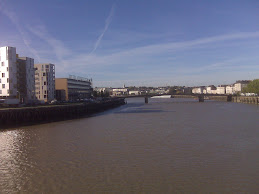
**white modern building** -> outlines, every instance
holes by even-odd
[[[205,87],[203,86],[199,87],[196,87],[192,89],[192,93],[195,94],[203,94]]]
[[[27,57],[18,57],[18,54],[17,56],[17,69],[18,75],[17,73],[18,79],[17,87],[18,89],[18,94],[21,101],[21,102],[28,103],[29,103],[35,100],[36,99],[35,92],[35,76],[34,59]]]
[[[226,94],[232,94],[230,95],[234,94],[234,89],[233,85],[230,85],[226,86]]]
[[[53,64],[48,63],[46,64],[36,64],[34,65],[35,69],[35,88],[36,98],[41,101],[48,102],[49,102],[55,99],[55,65]]]
[[[128,89],[126,88],[114,88],[112,91],[112,93],[114,96],[127,95],[128,95]]]
[[[142,92],[135,90],[137,91],[129,91],[129,95],[140,95],[141,93]]]
[[[216,94],[216,87],[213,85],[209,85],[211,86],[207,86],[206,89],[206,93],[209,94]]]
[[[0,47],[0,98],[16,98],[17,96],[17,64],[16,53],[16,49],[15,47],[11,47],[8,46],[4,47]]]
[[[218,86],[217,89],[217,94],[226,94],[226,87],[224,86]]]

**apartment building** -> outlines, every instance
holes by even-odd
[[[57,100],[64,100],[62,97],[62,93],[66,94],[65,95],[65,100],[69,100],[74,101],[80,99],[90,98],[92,94],[93,89],[92,88],[92,80],[90,79],[85,78],[77,76],[70,75],[69,78],[56,78],[55,82],[56,92],[58,94],[60,94],[60,98],[57,98]]]
[[[114,88],[112,91],[112,95],[114,96],[127,95],[129,94],[129,90],[126,88]]]
[[[249,82],[252,82],[249,80],[240,80],[236,81],[236,83],[234,85],[234,92],[236,93],[241,92],[243,88],[247,86]]]
[[[41,101],[48,102],[49,102],[55,99],[55,65],[53,64],[48,63],[46,64],[36,64],[34,65],[35,69],[35,88],[36,98]]]
[[[216,90],[217,88],[213,85],[209,85],[211,86],[207,86],[206,89],[206,93],[209,94],[216,94]]]
[[[226,94],[226,86],[221,85],[217,87],[217,94]]]
[[[20,100],[23,103],[28,103],[32,102],[36,99],[35,92],[35,75],[34,60],[33,58],[25,57],[19,57],[17,54],[17,77],[18,81],[17,85],[18,93]]]
[[[17,96],[17,64],[16,53],[16,49],[15,47],[11,47],[8,46],[4,47],[0,47],[0,98],[16,98]]]
[[[234,94],[234,89],[233,85],[230,85],[226,86],[226,94],[232,94],[230,95]]]
[[[195,87],[192,89],[192,93],[195,94],[203,94],[205,87],[206,86],[202,86],[198,87]]]

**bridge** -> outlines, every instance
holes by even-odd
[[[173,98],[193,98],[198,99],[199,102],[204,102],[204,100],[213,100],[222,101],[226,101],[230,102],[233,101],[232,98],[234,96],[230,95],[222,95],[204,94],[175,94],[170,96]],[[141,97],[145,98],[145,103],[148,103],[148,98],[156,96],[160,96],[169,95],[167,94],[148,94],[144,95],[129,95],[115,96],[118,98],[137,98]]]

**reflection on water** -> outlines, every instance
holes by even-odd
[[[69,192],[108,193],[112,192],[117,193],[213,193],[256,193],[259,189],[258,181],[259,177],[259,122],[258,118],[259,108],[253,105],[219,102],[212,102],[198,103],[192,99],[150,99],[149,104],[144,104],[144,98],[128,99],[127,105],[87,118],[27,127],[0,132],[0,193],[14,193],[18,192],[31,193],[65,193]]]

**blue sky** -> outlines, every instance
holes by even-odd
[[[216,84],[230,84],[241,79],[252,79],[259,78],[259,0],[219,0],[215,1],[167,0],[74,0],[0,0],[0,46],[15,46],[20,56],[26,56],[34,58],[36,63],[54,63],[56,67],[56,77],[65,77],[69,74],[92,78],[94,86],[107,86],[118,87],[124,84],[133,86],[155,86],[178,85],[192,86]]]

